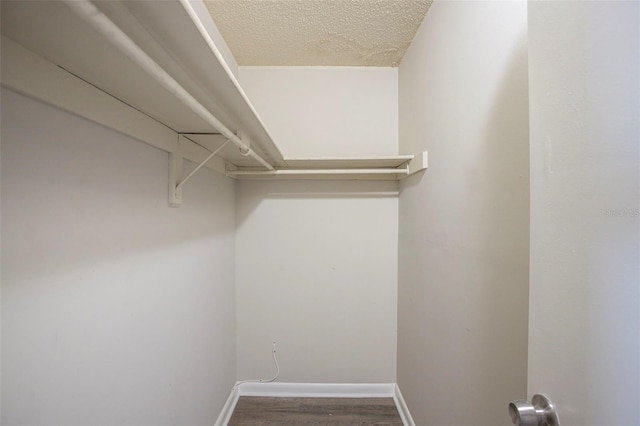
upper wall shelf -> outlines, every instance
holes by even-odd
[[[182,157],[199,163],[210,157],[226,140],[230,140],[207,165],[234,178],[242,178],[399,179],[426,167],[426,155],[412,156],[346,158],[284,158],[207,31],[214,23],[199,0],[143,1],[106,1],[69,0],[44,2],[2,1],[2,85],[109,126],[172,153],[172,188],[180,187]]]
[[[2,3],[2,34],[72,74],[160,122],[178,133],[220,133],[217,129],[197,115],[174,95],[113,44],[93,26],[78,15],[65,1],[38,2],[10,1]],[[274,166],[284,165],[282,155],[265,128],[236,79],[220,55],[213,51],[196,26],[187,9],[189,2],[171,1],[103,1],[91,3],[190,94],[234,133],[244,132],[246,139],[252,141],[252,149]],[[235,150],[232,144],[221,155]],[[205,19],[209,15],[201,15],[199,19]]]

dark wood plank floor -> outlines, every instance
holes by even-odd
[[[392,398],[284,398],[262,397],[240,397],[228,425],[233,426],[363,426],[402,426],[402,422]]]

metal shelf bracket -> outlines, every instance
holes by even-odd
[[[169,203],[170,207],[179,207],[182,203],[182,187],[190,178],[225,147],[229,141],[228,139],[221,145],[212,152],[186,176],[182,179],[183,171],[183,154],[182,143],[180,139],[181,135],[179,135],[175,150],[169,153]]]

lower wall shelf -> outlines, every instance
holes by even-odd
[[[286,167],[280,167],[275,170],[262,170],[250,167],[237,167],[233,165],[225,172],[228,176],[238,179],[294,179],[331,180],[399,180],[427,168],[427,151],[416,155],[409,155],[374,157],[346,157],[324,158],[285,158]]]

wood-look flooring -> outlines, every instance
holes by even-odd
[[[369,426],[402,426],[402,422],[392,398],[293,398],[259,397],[240,397],[230,420],[228,426]]]

